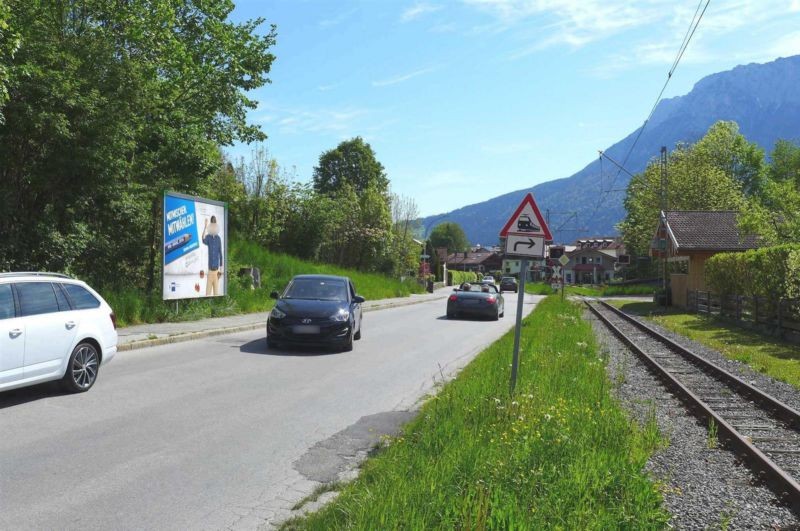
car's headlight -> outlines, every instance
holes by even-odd
[[[342,322],[347,321],[349,320],[350,314],[348,311],[344,310],[339,310],[338,312],[330,317],[331,320],[336,321]]]
[[[276,307],[274,308],[273,308],[270,315],[274,318],[277,319],[281,319],[285,317],[286,317],[286,313]]]

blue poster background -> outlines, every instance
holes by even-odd
[[[164,236],[164,265],[168,264],[199,247],[195,201],[169,195],[164,196],[164,224],[163,228]]]

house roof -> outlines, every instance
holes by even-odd
[[[483,253],[471,253],[473,252],[466,253],[462,252],[460,253],[456,253],[450,254],[447,258],[447,263],[453,265],[457,264],[466,265],[479,265],[493,258],[500,261],[500,256],[493,252]]]
[[[753,235],[740,236],[738,228],[737,217],[738,212],[734,211],[669,211],[662,213],[662,221],[666,221],[666,227],[673,244],[678,251],[742,251],[758,247],[758,237]]]

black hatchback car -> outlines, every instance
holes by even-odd
[[[512,291],[517,294],[518,290],[518,284],[516,278],[512,277],[502,277],[500,284],[500,292],[507,291]]]
[[[271,295],[277,301],[267,320],[267,343],[270,348],[277,348],[284,345],[331,346],[343,351],[352,351],[353,341],[361,338],[362,309],[361,305],[366,299],[357,295],[352,282],[346,277],[323,275],[299,275],[292,279],[282,294],[274,291]]]

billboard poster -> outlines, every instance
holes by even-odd
[[[165,192],[163,210],[163,300],[170,300],[224,296],[227,288],[226,274],[227,246],[227,205],[222,202],[171,192]]]

